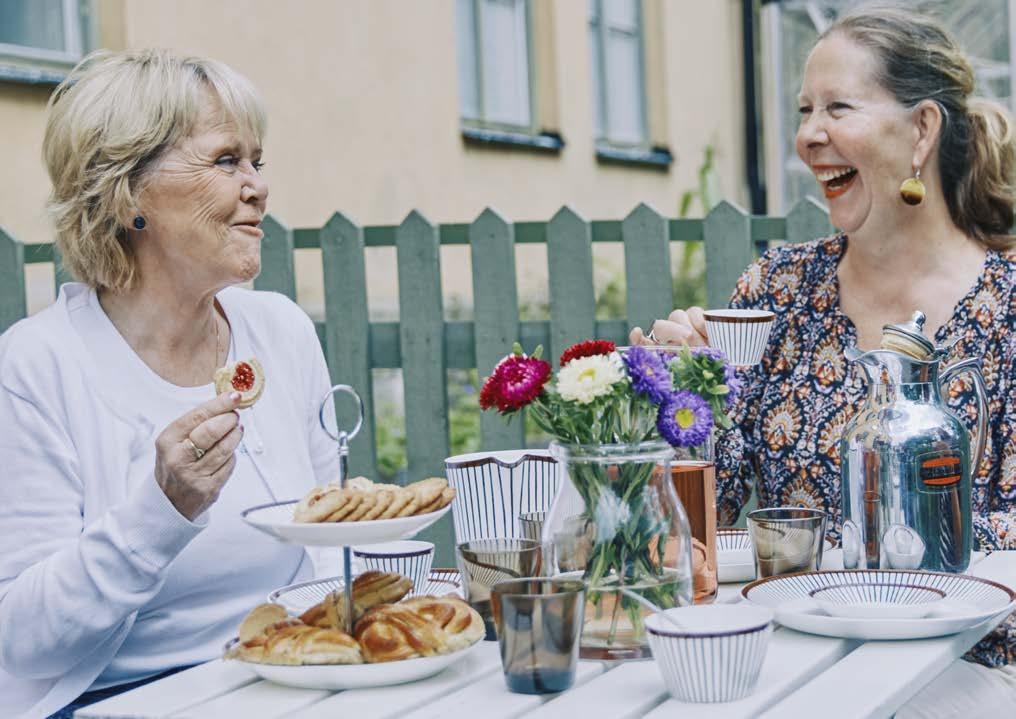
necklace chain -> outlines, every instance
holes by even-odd
[[[213,363],[214,361],[213,370],[213,375],[220,365],[218,361],[219,347],[220,342],[219,321],[213,303],[213,321],[215,328],[215,341]]]

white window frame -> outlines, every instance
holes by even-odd
[[[642,0],[634,0],[636,13],[638,58],[638,75],[637,82],[641,116],[641,140],[635,143],[621,141],[610,136],[608,105],[609,95],[608,79],[606,70],[607,36],[608,31],[604,6],[609,0],[590,0],[596,7],[596,13],[598,20],[596,24],[596,40],[598,47],[594,49],[593,56],[597,65],[593,82],[599,83],[599,106],[594,108],[594,112],[598,113],[600,130],[595,139],[597,143],[611,147],[641,149],[648,149],[651,144],[649,129],[645,58],[645,30]],[[590,26],[594,24],[592,16],[588,20]]]
[[[0,79],[46,82],[59,82],[67,71],[83,58],[90,45],[94,30],[90,21],[94,16],[94,0],[61,0],[65,43],[63,51],[9,43],[0,43]]]
[[[457,62],[473,62],[475,83],[474,88],[477,106],[477,118],[463,116],[460,99],[460,122],[463,127],[495,130],[532,135],[537,135],[537,117],[532,20],[533,14],[530,0],[523,0],[525,16],[527,74],[529,113],[529,122],[522,125],[491,120],[487,118],[484,103],[484,89],[483,84],[485,55],[482,42],[483,34],[483,18],[482,5],[484,0],[468,0],[472,6],[472,25],[471,30],[474,53],[474,57],[470,58],[457,57]]]

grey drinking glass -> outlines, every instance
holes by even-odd
[[[585,604],[585,583],[572,579],[525,578],[497,583],[491,590],[491,605],[500,651],[505,680],[509,690],[516,693],[535,694],[559,692],[569,688],[574,683]]]
[[[499,582],[526,577],[537,577],[542,575],[544,570],[543,554],[540,541],[515,538],[493,538],[466,542],[458,545],[456,555],[467,601],[484,619],[488,640],[496,639],[490,604],[490,589]]]
[[[756,510],[748,513],[747,524],[752,543],[758,579],[805,571],[816,571],[820,568],[828,514],[821,510],[801,508],[782,507]]]
[[[521,537],[527,539],[540,542],[541,540],[543,525],[546,516],[546,512],[531,512],[518,515],[518,521]]]

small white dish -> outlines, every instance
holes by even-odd
[[[263,664],[234,659],[228,660],[239,662],[263,679],[287,686],[333,691],[395,685],[419,680],[434,675],[458,661],[467,657],[477,644],[473,643],[470,647],[448,654],[388,662],[345,665],[306,665],[294,666]],[[229,641],[226,647],[227,652],[237,640]]]
[[[351,522],[300,523],[293,521],[293,512],[298,499],[283,502],[256,506],[242,512],[241,516],[246,523],[283,541],[308,546],[336,546],[370,544],[410,538],[438,520],[450,510],[450,505],[431,513],[388,519]]]
[[[865,584],[836,584],[811,590],[808,595],[830,616],[864,619],[913,619],[927,617],[947,595],[941,589],[914,585],[883,583]]]
[[[741,699],[754,691],[772,632],[773,613],[768,609],[744,603],[733,604],[696,605],[666,610],[665,614],[674,618],[685,630],[678,629],[659,614],[649,614],[645,620],[647,636],[655,662],[671,695],[677,700],[687,702],[723,702]]]

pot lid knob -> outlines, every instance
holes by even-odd
[[[883,326],[883,334],[880,348],[896,351],[913,358],[923,360],[930,358],[935,352],[935,348],[932,342],[923,335],[923,328],[926,318],[923,312],[917,310],[912,315],[910,321],[897,324],[887,324]]]

